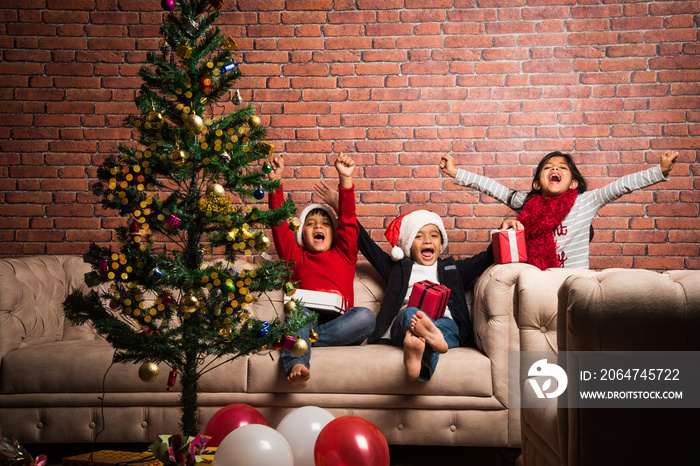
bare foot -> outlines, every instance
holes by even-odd
[[[412,381],[417,380],[420,374],[422,362],[422,356],[425,349],[425,341],[423,338],[415,336],[410,330],[407,331],[403,342],[404,354],[404,362],[408,379]]]
[[[411,319],[411,330],[416,336],[423,337],[426,343],[427,344],[440,353],[446,353],[448,350],[448,346],[441,331],[435,326],[434,322],[421,311],[417,311]]]
[[[302,389],[306,387],[310,378],[310,372],[308,368],[302,364],[295,364],[292,368],[287,378],[288,383],[294,387],[298,389]]]

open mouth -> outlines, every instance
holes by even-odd
[[[325,237],[324,233],[320,232],[316,232],[313,236],[313,239],[315,243],[322,243],[325,241]]]
[[[435,253],[435,251],[433,247],[426,247],[421,250],[421,255],[423,259],[428,260],[432,259]]]
[[[558,183],[561,182],[562,177],[561,176],[559,173],[555,172],[550,174],[549,179],[550,182]]]

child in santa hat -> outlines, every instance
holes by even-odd
[[[439,258],[440,254],[449,243],[441,216],[426,210],[418,210],[398,217],[390,224],[385,235],[392,246],[391,253],[387,253],[374,242],[364,228],[360,224],[359,249],[387,283],[386,293],[376,320],[375,329],[368,339],[368,343],[379,343],[389,340],[392,344],[404,347],[404,360],[407,376],[410,380],[428,381],[432,377],[441,353],[445,353],[450,348],[460,346],[476,346],[465,294],[466,287],[494,262],[492,247],[470,258],[456,260],[452,257]],[[407,307],[414,283],[427,280],[444,285],[451,290],[444,316],[434,321],[421,310]],[[333,207],[338,194],[323,183],[316,185],[316,190]],[[501,223],[500,229],[512,228],[522,229],[522,225],[514,219],[506,219]]]
[[[354,186],[352,179],[355,164],[351,157],[340,154],[334,163],[339,177],[339,194],[336,208],[337,218],[328,206],[320,204],[309,205],[300,214],[301,227],[295,233],[290,230],[288,221],[272,228],[273,239],[278,254],[288,263],[294,262],[292,280],[297,282],[300,289],[319,291],[331,291],[341,295],[347,300],[349,309],[343,314],[320,313],[317,320],[299,332],[299,336],[305,340],[309,349],[303,356],[296,356],[288,350],[283,351],[282,360],[288,383],[297,388],[305,388],[310,377],[310,355],[312,346],[335,346],[359,344],[373,332],[375,320],[372,310],[362,307],[354,307],[354,296],[353,285],[358,252],[358,226],[355,214]],[[272,170],[268,177],[273,180],[281,180],[284,168],[284,158],[280,155],[270,159]],[[285,201],[281,183],[279,188],[269,195],[269,208],[277,208]],[[319,338],[313,342],[308,339],[311,328],[315,328]],[[305,308],[303,312],[311,312]]]

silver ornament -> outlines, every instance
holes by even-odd
[[[237,89],[234,94],[232,98],[232,102],[236,105],[240,105],[242,102],[242,98],[240,93],[238,89]]]

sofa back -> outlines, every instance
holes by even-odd
[[[26,346],[66,339],[79,339],[96,338],[86,325],[79,328],[66,323],[63,308],[63,303],[67,295],[76,290],[85,289],[84,274],[90,270],[90,266],[84,262],[80,256],[49,255],[4,259],[0,259],[0,357],[7,352]]]
[[[87,325],[75,326],[64,317],[63,303],[67,295],[75,291],[87,292],[88,288],[84,282],[84,273],[91,271],[91,266],[83,261],[82,256],[56,255],[46,255],[4,259],[0,259],[0,358],[7,352],[26,346],[63,340],[77,340],[101,338]],[[385,285],[382,279],[368,262],[362,261],[357,264],[355,282],[355,305],[367,307],[376,314],[383,298]],[[275,317],[284,318],[283,307],[283,291],[274,291],[260,296],[252,307],[253,315],[262,320],[271,320]],[[243,263],[236,263],[234,267],[242,268]]]

